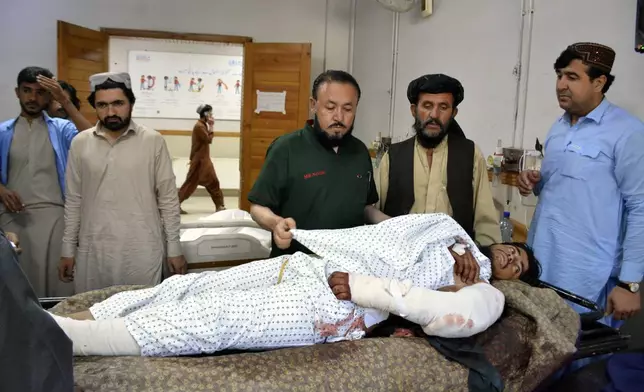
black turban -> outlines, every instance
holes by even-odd
[[[456,79],[443,74],[429,74],[420,77],[412,81],[408,86],[407,95],[408,99],[411,104],[417,104],[419,95],[422,93],[436,94],[445,93],[452,93],[454,100],[454,107],[456,107],[464,100],[464,89],[460,82]]]

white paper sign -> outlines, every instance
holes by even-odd
[[[258,114],[262,112],[279,112],[286,115],[285,107],[286,91],[280,92],[262,92],[256,89],[257,97],[257,103],[255,111]]]

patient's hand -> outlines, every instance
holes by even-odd
[[[342,300],[351,300],[351,293],[349,285],[349,274],[342,272],[336,272],[338,271],[332,273],[328,279],[329,286],[337,299]]]
[[[463,256],[459,255],[450,248],[450,252],[455,260],[454,272],[456,276],[460,278],[465,284],[473,284],[479,279],[480,267],[477,261],[469,250],[466,250]]]

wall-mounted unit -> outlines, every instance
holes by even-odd
[[[433,13],[433,0],[420,0],[421,4],[421,13],[422,17],[428,17],[432,15]]]

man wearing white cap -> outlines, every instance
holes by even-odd
[[[170,273],[185,273],[187,266],[181,251],[179,239],[180,218],[178,197],[171,158],[163,137],[159,133],[137,124],[130,119],[135,101],[128,73],[102,73],[90,77],[91,93],[87,101],[95,108],[99,121],[96,126],[79,135],[72,143],[66,175],[65,231],[59,276],[62,281],[74,281],[77,293],[122,284],[137,284],[152,285],[161,281],[163,262],[166,256]]]

